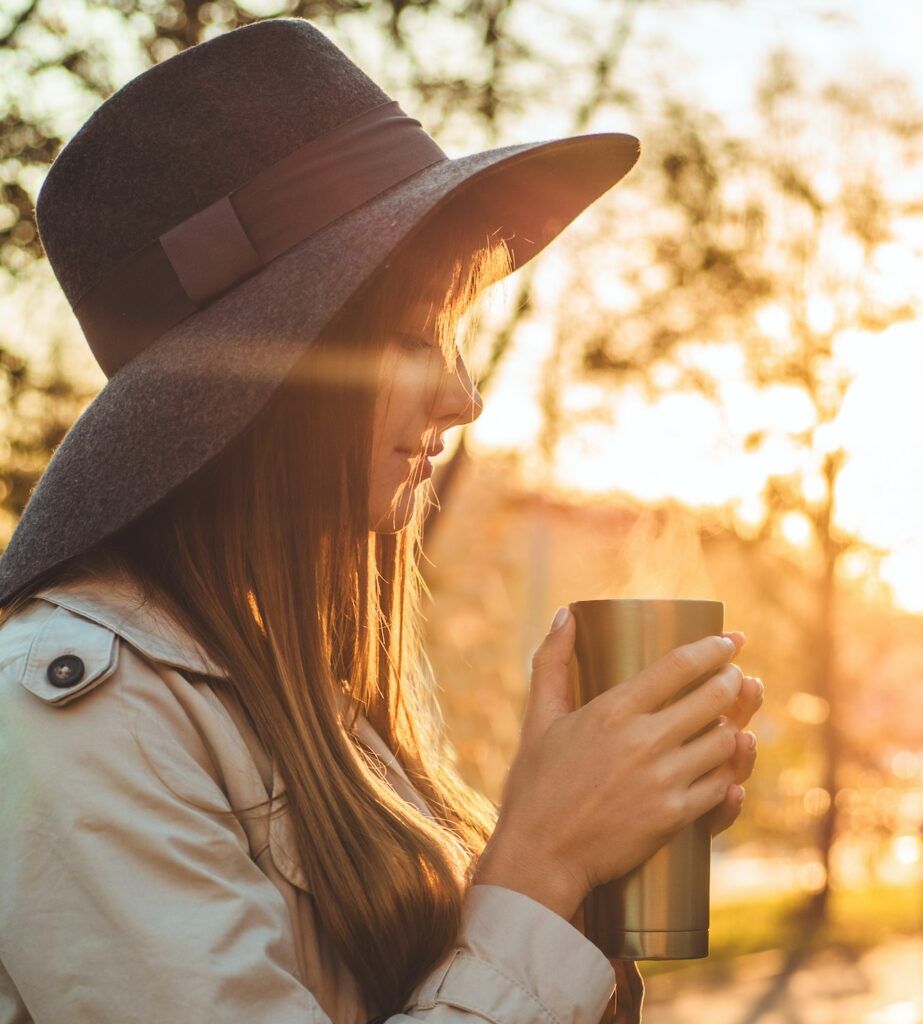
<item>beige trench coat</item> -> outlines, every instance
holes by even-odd
[[[301,869],[288,817],[208,813],[257,803],[284,791],[281,778],[240,712],[220,687],[187,680],[180,671],[223,676],[161,608],[134,608],[135,585],[119,576],[102,585],[85,581],[46,589],[0,628],[0,1024],[364,1024],[371,1016],[349,971],[332,950]],[[597,1024],[611,1015],[617,978],[638,1001],[644,989],[634,965],[613,964],[581,933],[582,916],[569,922],[533,899],[503,886],[478,884],[468,891],[457,946],[423,979],[394,1023],[413,1020],[437,1024]],[[381,738],[362,715],[357,725],[358,736],[384,759],[389,781],[404,798],[431,813]],[[83,675],[74,685],[52,685],[49,670],[60,679],[82,663]]]

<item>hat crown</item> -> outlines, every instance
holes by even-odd
[[[72,307],[116,265],[178,223],[247,182],[263,168],[342,123],[391,98],[311,22],[298,18],[276,18],[250,24],[184,50],[139,74],[101,104],[57,156],[48,173],[36,202],[36,222],[47,257]]]

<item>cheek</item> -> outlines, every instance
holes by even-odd
[[[394,454],[395,448],[407,443],[415,437],[413,426],[420,414],[416,404],[417,393],[411,394],[392,378],[385,377],[385,384],[376,395],[374,418],[373,448],[378,458],[385,458],[399,466],[401,461]]]
[[[393,490],[407,474],[409,465],[404,457],[395,450],[402,440],[401,425],[395,414],[396,410],[393,401],[389,409],[385,407],[385,403],[381,403],[375,419],[371,458],[371,489],[380,493],[387,490]]]

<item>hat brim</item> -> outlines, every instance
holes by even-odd
[[[486,232],[498,231],[508,241],[517,269],[545,247],[576,216],[623,177],[636,163],[641,148],[631,135],[600,133],[496,148],[430,165],[305,239],[204,308],[173,327],[113,375],[63,438],[34,490],[0,563],[0,607],[41,574],[80,553],[122,528],[202,467],[250,422],[330,320],[410,236],[448,203],[473,194]]]

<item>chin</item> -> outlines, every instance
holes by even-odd
[[[408,526],[413,517],[415,509],[415,497],[412,493],[409,497],[402,497],[393,508],[389,505],[380,515],[373,514],[370,518],[372,524],[369,530],[381,534],[395,534],[400,532]]]

